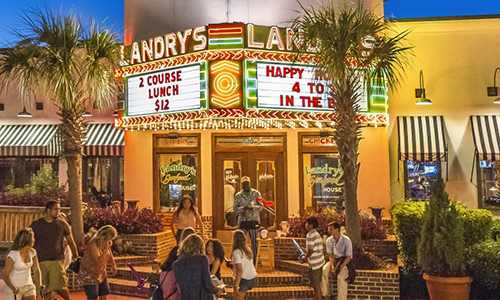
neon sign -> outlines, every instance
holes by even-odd
[[[241,82],[241,69],[240,62],[236,61],[220,61],[212,63],[210,70],[211,82],[210,105],[211,107],[222,108],[241,107],[242,103]]]

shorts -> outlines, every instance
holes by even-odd
[[[30,284],[19,287],[19,292],[17,295],[17,299],[21,299],[25,297],[36,296],[36,288],[34,284]],[[5,300],[14,300],[14,294],[12,290],[9,287],[5,286],[5,290],[4,294],[5,296]]]
[[[323,271],[322,268],[314,269],[309,268],[309,276],[310,286],[316,286],[321,284],[322,279],[322,275]]]
[[[104,278],[104,279],[101,283],[93,285],[83,285],[84,290],[87,297],[87,299],[98,299],[99,296],[106,296],[110,294],[110,290],[107,278]]]
[[[243,293],[248,291],[252,289],[255,285],[255,278],[249,280],[245,279],[242,278],[240,282],[239,288],[239,292],[243,292]]]
[[[57,261],[44,261],[40,262],[40,267],[42,278],[42,283],[45,287],[44,293],[47,293],[51,291],[57,291],[62,290],[66,288],[68,283],[68,278],[66,272],[64,268],[64,260],[59,260]]]

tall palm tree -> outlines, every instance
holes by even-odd
[[[334,139],[338,147],[341,165],[344,176],[344,192],[347,233],[355,245],[361,245],[361,238],[357,196],[358,176],[360,165],[358,161],[358,150],[362,125],[356,120],[360,109],[359,101],[361,96],[360,89],[365,82],[368,86],[368,92],[370,84],[387,85],[390,89],[398,86],[405,68],[409,66],[410,47],[404,45],[408,32],[395,33],[391,31],[392,23],[364,8],[360,1],[356,5],[346,5],[338,8],[332,4],[325,5],[317,9],[302,7],[302,15],[293,21],[293,29],[301,34],[303,48],[299,50],[299,54],[306,49],[314,49],[317,55],[317,61],[316,68],[329,75],[331,96],[335,106],[335,124]]]
[[[82,118],[88,104],[98,109],[104,106],[112,106],[116,96],[116,87],[113,70],[117,63],[119,49],[115,34],[100,28],[93,22],[85,29],[80,19],[73,15],[63,15],[45,10],[33,10],[22,17],[25,27],[16,31],[19,42],[12,47],[0,50],[0,86],[7,88],[14,82],[24,101],[28,101],[35,91],[46,93],[57,107],[61,122],[59,130],[63,146],[63,154],[67,161],[68,167],[69,201],[71,209],[71,224],[76,243],[83,243],[82,194],[82,151],[86,134],[87,122]]]

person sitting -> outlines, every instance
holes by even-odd
[[[182,241],[178,252],[179,258],[173,265],[173,269],[176,281],[180,291],[181,299],[184,300],[212,300],[214,294],[219,294],[220,292],[218,288],[213,285],[210,274],[208,259],[204,254],[204,247],[202,238],[197,235],[192,234]]]
[[[215,275],[221,281],[221,275],[220,271],[222,264],[225,260],[225,255],[222,243],[217,239],[211,239],[207,241],[205,246],[206,252],[210,266],[211,275]]]

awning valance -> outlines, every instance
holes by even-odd
[[[474,141],[478,155],[480,160],[495,161],[500,160],[500,116],[496,115],[482,115],[480,116],[471,116],[471,122],[472,130]]]
[[[84,150],[84,154],[88,156],[124,156],[124,135],[123,130],[116,129],[113,124],[107,123],[105,124],[89,124],[87,130],[87,134],[85,142]]]
[[[59,137],[57,133],[58,125],[0,125],[0,156],[57,156],[60,152],[60,145]]]
[[[399,145],[399,160],[428,161],[446,161],[446,156],[447,149],[444,132],[444,121],[442,116],[399,116],[398,119]]]

